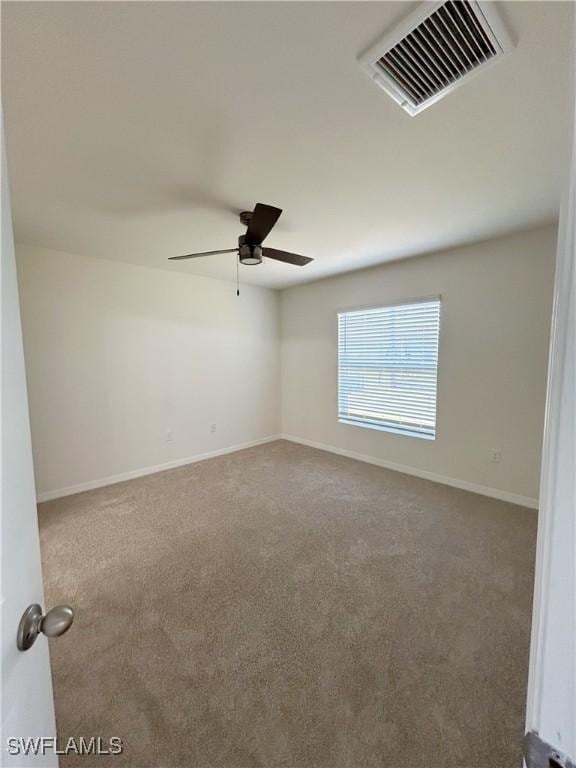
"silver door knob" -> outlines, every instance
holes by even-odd
[[[17,646],[20,651],[25,651],[31,648],[40,633],[44,634],[48,637],[59,637],[69,629],[73,622],[75,612],[68,606],[56,606],[45,615],[42,614],[42,607],[38,604],[31,604],[22,615],[17,632]]]

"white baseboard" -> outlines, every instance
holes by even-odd
[[[282,439],[311,447],[417,477],[533,509],[538,509],[538,500],[533,498],[441,475],[336,447],[286,434],[279,434],[213,451],[160,464],[126,472],[54,490],[39,493],[36,499],[39,503],[133,479],[242,450]]]
[[[385,468],[475,493],[533,509],[538,509],[538,499],[524,496],[510,492],[445,476],[408,466],[396,463],[317,442],[285,434],[281,434],[280,438],[292,442],[304,445]]]
[[[38,493],[37,499],[39,503],[114,484],[201,461],[274,441],[281,439],[281,435],[275,435],[264,438],[193,456],[175,460],[165,463],[134,470],[55,490]]]

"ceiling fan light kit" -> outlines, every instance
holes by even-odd
[[[263,250],[261,245],[251,245],[246,242],[246,236],[240,236],[239,238],[238,257],[241,264],[248,265],[254,265],[262,263],[262,254]]]

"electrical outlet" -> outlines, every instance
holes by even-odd
[[[500,463],[501,461],[501,450],[499,449],[494,448],[490,450],[490,461],[493,463]]]
[[[215,433],[216,431],[216,426],[218,426],[214,423],[213,422],[210,426],[210,431],[211,433]]]
[[[171,431],[167,431],[165,435],[165,441],[168,443],[173,441],[173,432]]]

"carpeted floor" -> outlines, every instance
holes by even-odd
[[[69,634],[51,643],[59,736],[121,736],[125,751],[120,757],[61,757],[61,766],[128,766],[148,768],[519,768],[521,756],[536,525],[533,511],[283,441],[44,504],[39,507],[47,605],[69,602],[78,614]]]

